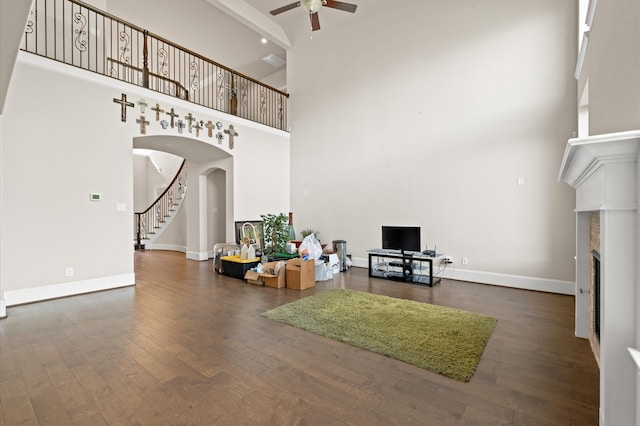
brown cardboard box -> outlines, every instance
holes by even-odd
[[[263,281],[262,277],[257,272],[250,270],[245,273],[244,279],[245,278],[249,284],[262,285],[264,284]]]
[[[286,274],[285,272],[286,268],[284,263],[280,268],[277,275],[265,272],[265,273],[260,274],[264,282],[265,286],[276,288],[281,288],[285,287],[286,279]],[[279,262],[269,262],[264,264],[265,271],[269,271],[275,270],[276,266]]]
[[[275,288],[281,288],[285,287],[286,274],[285,271],[286,268],[284,264],[280,267],[278,275],[273,274],[277,265],[280,262],[268,262],[263,265],[265,273],[258,273],[251,270],[247,271],[244,277],[248,283],[258,285],[263,285]]]
[[[308,260],[304,261],[300,258],[295,258],[287,261],[286,272],[286,286],[291,289],[302,290],[315,286],[315,260]]]

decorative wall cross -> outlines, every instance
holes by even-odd
[[[160,113],[164,113],[165,112],[162,108],[161,110],[158,103],[157,104],[156,102],[155,107],[151,108],[152,111],[155,111],[156,115],[156,121],[160,121]]]
[[[136,103],[140,106],[140,110],[143,115],[145,113],[145,109],[148,105],[145,99],[141,99]]]
[[[196,122],[196,123],[193,127],[196,131],[196,137],[199,137],[199,131],[204,128],[203,127],[204,122],[202,121],[198,122],[200,123]]]
[[[113,102],[117,103],[121,105],[121,120],[122,122],[126,122],[126,108],[129,107],[134,107],[135,105],[134,103],[130,102],[127,101],[127,95],[123,93],[122,95],[121,93],[121,99],[113,98]]]
[[[188,129],[189,133],[192,133],[192,122],[195,120],[197,120],[193,117],[192,113],[190,113],[184,117],[188,122]]]
[[[224,134],[225,133],[229,135],[229,148],[232,149],[234,148],[234,138],[235,136],[239,136],[238,132],[233,128],[233,125],[229,125],[229,128],[224,130]]]
[[[174,121],[175,117],[179,117],[177,116],[179,115],[174,112],[174,108],[171,108],[171,110],[172,111],[165,113],[171,117],[170,122],[171,129],[172,128],[174,128]]]
[[[182,120],[178,120],[177,124],[178,130],[178,131],[181,135],[183,133],[183,129],[187,126],[186,125]]]
[[[136,119],[136,124],[137,122],[140,126],[140,133],[144,135],[146,134],[146,126],[150,124],[149,121],[146,120],[144,115],[141,115],[139,119]]]
[[[219,144],[222,144],[222,141],[224,137],[224,134],[222,132],[218,132],[216,135],[216,137],[218,141]]]
[[[162,120],[160,123],[161,127],[166,130],[168,128],[169,124],[166,120]]]
[[[205,126],[208,130],[208,136],[211,137],[213,136],[213,128],[214,130],[215,126],[211,120],[209,120]]]

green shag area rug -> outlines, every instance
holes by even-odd
[[[473,375],[496,323],[495,318],[440,306],[343,289],[331,289],[279,307],[266,312],[262,316],[393,358],[461,381],[469,381]]]

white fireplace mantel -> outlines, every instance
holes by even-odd
[[[640,347],[640,287],[640,272],[636,269],[640,259],[638,248],[640,244],[639,231],[640,218],[638,214],[639,182],[638,158],[640,153],[640,130],[622,132],[570,139],[567,144],[558,180],[576,188],[576,320],[576,337],[587,337],[590,326],[589,304],[592,296],[589,290],[591,277],[590,222],[591,212],[599,212],[600,224],[600,363],[600,425],[640,425],[640,382],[636,365],[627,348]]]
[[[562,163],[559,180],[577,189],[577,211],[593,211],[615,209],[637,209],[637,170],[638,156],[640,149],[640,130],[623,132],[570,139],[567,144]]]

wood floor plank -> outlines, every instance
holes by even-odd
[[[256,286],[215,273],[211,262],[186,261],[183,253],[156,251],[135,252],[136,286],[8,308],[8,317],[0,321],[0,426],[21,424],[80,425],[230,424],[235,425],[508,425],[598,425],[599,372],[587,341],[574,337],[574,298],[567,296],[448,280],[432,288],[370,278],[365,269],[353,268],[304,291]],[[498,321],[475,374],[469,382],[461,382],[373,353],[263,318],[262,312],[331,288],[346,288],[471,311],[496,317]]]
[[[0,381],[0,405],[3,414],[2,417],[7,425],[39,425],[35,412],[25,384],[21,377],[13,377],[6,380]]]

